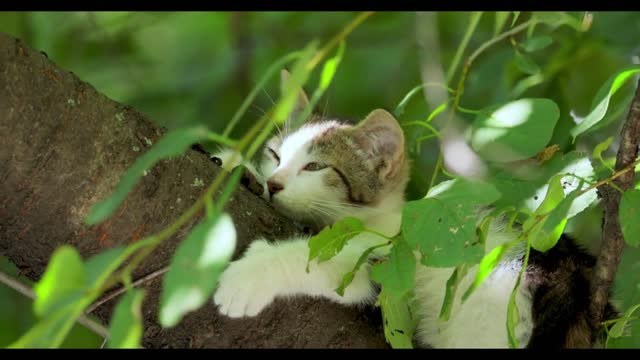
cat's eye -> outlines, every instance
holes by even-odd
[[[327,167],[326,165],[323,165],[316,162],[312,162],[307,164],[306,164],[303,169],[303,170],[310,171],[317,171],[323,169]]]
[[[276,152],[272,149],[271,148],[267,148],[267,149],[271,154],[273,156],[277,163],[278,165],[280,162],[280,158]]]

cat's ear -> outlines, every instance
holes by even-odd
[[[293,109],[289,117],[290,119],[294,119],[301,113],[302,113],[309,103],[309,98],[305,91],[299,86],[296,87],[297,94],[296,101],[294,105]],[[280,90],[281,96],[284,95],[287,83],[291,77],[290,73],[286,69],[282,69],[281,73],[280,86]]]
[[[369,114],[366,118],[355,127],[356,138],[362,148],[368,156],[368,160],[381,179],[391,179],[398,175],[404,167],[405,157],[405,143],[403,131],[395,117],[384,109],[376,109]]]

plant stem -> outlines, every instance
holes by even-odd
[[[478,24],[483,12],[472,12],[470,16],[469,24],[465,33],[462,41],[458,48],[447,73],[447,83],[450,83],[453,77],[464,52]]]

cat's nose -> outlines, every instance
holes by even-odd
[[[267,183],[270,196],[272,196],[278,192],[284,189],[284,186],[280,183],[276,181],[272,180],[268,180]]]

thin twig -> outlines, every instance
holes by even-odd
[[[127,286],[122,286],[122,287],[111,292],[100,299],[86,309],[85,313],[88,314],[105,303],[127,291]],[[150,281],[155,278],[167,272],[169,267],[168,266],[162,268],[147,275],[135,281],[130,286],[135,287]]]
[[[624,241],[619,220],[619,207],[622,194],[609,185],[603,185],[600,189],[604,211],[604,217],[602,227],[602,244],[594,270],[590,288],[591,299],[589,311],[591,324],[593,331],[592,339],[594,341],[600,329],[606,304],[608,303],[610,290],[614,279],[624,246]],[[621,140],[617,155],[615,168],[618,172],[623,169],[628,169],[612,181],[622,190],[627,190],[634,187],[634,171],[627,171],[632,169],[638,155],[638,148],[640,141],[640,81],[639,81],[625,122],[621,131]]]
[[[0,281],[4,284],[17,291],[23,295],[35,301],[36,296],[32,289],[13,278],[4,272],[0,272]],[[109,333],[108,329],[102,325],[97,322],[86,317],[87,316],[80,315],[77,320],[78,324],[79,323],[98,335],[104,338],[108,337]]]

